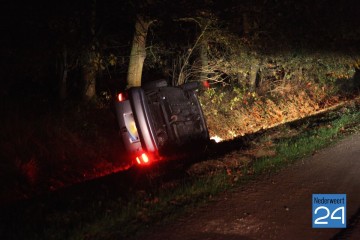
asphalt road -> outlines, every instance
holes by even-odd
[[[295,164],[282,170],[278,173],[247,184],[233,192],[224,194],[205,206],[201,207],[173,222],[153,228],[138,238],[143,240],[148,239],[195,240],[200,239],[216,240],[223,239],[360,239],[359,221],[360,203],[360,134],[355,134],[326,149],[321,150],[308,158],[300,160]],[[349,229],[326,229],[312,228],[312,197],[314,193],[329,194],[336,193],[347,194],[347,220]]]

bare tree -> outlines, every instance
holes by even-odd
[[[96,95],[96,77],[98,69],[98,64],[97,59],[95,39],[96,19],[96,0],[92,0],[91,16],[90,20],[91,42],[89,49],[85,49],[82,58],[83,63],[82,64],[82,76],[84,85],[83,92],[83,98],[85,101],[93,99]]]
[[[151,15],[153,10],[159,8],[163,4],[161,1],[153,0],[140,0],[137,9],[138,15],[136,16],[135,29],[132,44],[127,79],[127,88],[138,86],[141,86],[142,73],[145,57],[146,59],[146,41],[149,28],[155,20],[153,19],[161,19],[162,15],[167,15],[159,13]],[[192,47],[182,56],[178,59],[177,66],[174,66],[173,76],[173,81],[175,85],[178,85],[186,82],[191,75],[188,70],[191,66],[190,59],[193,54],[195,49],[203,48],[202,57],[204,68],[207,63],[206,56],[207,42],[202,38],[207,29],[210,22],[207,17],[201,16],[203,17],[185,17],[172,19],[173,21],[194,22],[202,30]],[[193,12],[187,15],[192,14],[196,16],[198,12]],[[206,13],[202,13],[199,15],[206,15]],[[175,74],[178,79],[174,79]]]
[[[67,95],[67,83],[68,69],[69,71],[68,64],[68,58],[67,49],[65,45],[64,45],[61,52],[60,56],[58,58],[57,65],[57,69],[59,76],[59,90],[58,95],[59,93],[59,98],[62,100],[66,99]]]
[[[186,82],[190,78],[200,72],[200,80],[206,80],[207,73],[203,70],[206,70],[209,63],[208,59],[207,50],[208,45],[205,37],[204,36],[207,31],[210,24],[210,20],[203,18],[181,18],[176,20],[177,21],[193,22],[200,28],[200,32],[191,48],[189,48],[185,55],[181,57],[181,58],[178,62],[179,66],[178,75],[177,79],[173,79],[173,85],[180,85]],[[189,62],[190,58],[194,53],[194,49],[199,49],[200,54],[200,62],[201,66],[200,69],[194,69]]]

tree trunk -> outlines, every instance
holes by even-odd
[[[85,49],[83,56],[82,75],[84,87],[83,92],[83,100],[88,101],[92,99],[96,96],[96,76],[100,66],[96,66],[97,55],[95,50],[96,48],[96,40],[95,36],[96,22],[96,0],[92,0],[92,4],[90,24],[91,40],[90,49]]]
[[[201,43],[200,51],[201,69],[200,81],[206,81],[208,78],[208,74],[209,62],[207,50],[207,43],[204,39]]]
[[[61,100],[65,100],[67,97],[67,81],[68,69],[66,68],[64,68],[60,84],[59,92],[59,96]]]
[[[250,27],[251,29],[250,25],[249,16],[247,12],[245,12],[242,14],[243,20],[243,35],[246,37],[248,37],[250,32]]]
[[[144,61],[146,56],[146,39],[150,22],[145,20],[142,16],[137,16],[137,18],[135,26],[135,30],[133,39],[129,65],[127,78],[128,88],[137,86],[141,86],[142,73]]]
[[[59,97],[61,100],[65,100],[67,97],[67,77],[68,73],[67,54],[67,50],[66,46],[64,46],[60,57],[59,70],[60,77],[59,82]]]
[[[253,60],[251,65],[250,74],[250,89],[251,91],[255,91],[258,86],[260,79],[259,71],[260,69],[260,61],[256,60]]]
[[[93,66],[89,65],[85,65],[82,69],[83,78],[84,86],[83,96],[83,100],[88,101],[94,98],[96,94],[96,71]]]

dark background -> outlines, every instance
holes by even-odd
[[[1,12],[1,89],[1,96],[26,95],[41,95],[56,99],[58,73],[56,67],[58,54],[64,44],[67,46],[70,62],[75,63],[96,37],[97,48],[104,57],[112,53],[119,57],[116,66],[110,66],[98,75],[98,91],[108,88],[112,91],[125,85],[127,67],[136,16],[136,13],[157,21],[150,29],[147,44],[160,43],[169,50],[169,59],[176,49],[189,44],[199,32],[198,27],[191,23],[180,23],[175,20],[181,18],[204,16],[204,11],[219,19],[220,27],[227,29],[240,37],[244,37],[242,15],[247,11],[256,16],[257,27],[246,37],[263,52],[282,51],[289,47],[331,51],[336,52],[358,52],[360,40],[359,9],[357,1],[329,1],[325,0],[309,1],[264,0],[260,1],[160,1],[93,1],[78,0],[74,1],[29,2],[9,1],[2,3]],[[74,98],[80,94],[81,78],[80,63],[69,72],[69,84],[70,92]],[[161,67],[145,63],[144,74],[144,81],[165,76]],[[94,9],[96,13],[95,22],[95,35],[91,35],[91,15]]]

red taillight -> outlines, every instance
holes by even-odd
[[[208,81],[206,80],[202,82],[203,87],[207,89],[211,88],[210,87],[210,85]]]
[[[142,153],[141,156],[136,157],[136,160],[139,165],[144,163],[145,164],[149,163],[149,158],[146,153]]]
[[[119,93],[118,96],[118,101],[121,102],[127,100],[127,95],[124,93]]]

